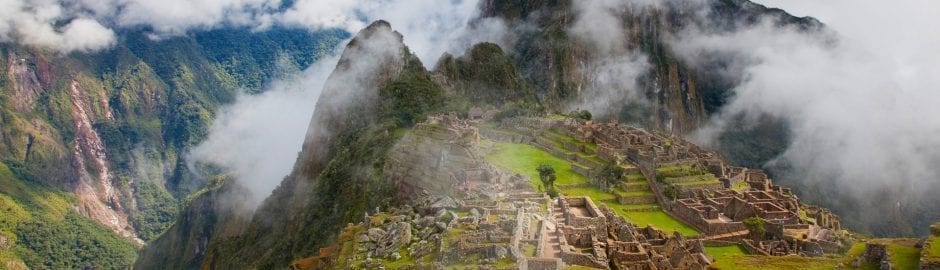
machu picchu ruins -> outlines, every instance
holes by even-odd
[[[498,112],[474,108],[465,114],[453,113],[429,116],[427,121],[416,125],[391,152],[387,173],[397,186],[397,199],[408,201],[404,207],[372,211],[360,223],[346,225],[336,246],[321,250],[319,255],[294,262],[294,269],[347,268],[365,269],[380,268],[395,269],[407,264],[416,269],[559,269],[575,266],[599,269],[707,269],[718,260],[705,251],[710,248],[739,247],[749,255],[770,256],[831,257],[861,247],[851,233],[842,228],[839,217],[827,209],[803,203],[790,189],[777,185],[761,170],[730,165],[715,153],[676,136],[665,135],[617,123],[589,121],[570,117],[516,117],[494,120]],[[542,159],[570,166],[555,168],[561,176],[551,188],[540,182],[533,163],[517,155],[539,155]],[[860,266],[872,255],[853,257]],[[870,243],[864,252],[877,252],[878,245]],[[501,147],[519,147],[526,151],[501,151]],[[548,189],[558,189],[558,198],[549,197]]]

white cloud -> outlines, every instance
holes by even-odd
[[[115,37],[113,31],[105,27],[93,19],[70,15],[55,1],[0,0],[0,41],[8,41],[15,40],[26,44],[50,47],[62,52],[81,51],[92,51],[107,47],[115,42]],[[68,22],[64,26],[56,28],[55,23]]]
[[[15,40],[24,44],[47,46],[64,52],[77,51],[91,51],[107,47],[115,41],[112,29],[144,26],[151,30],[154,37],[163,37],[184,34],[190,31],[210,29],[227,26],[247,27],[260,30],[277,25],[314,29],[338,28],[354,33],[375,20],[385,19],[406,36],[406,41],[424,62],[433,62],[444,52],[462,52],[469,45],[456,40],[468,41],[494,41],[505,45],[504,28],[495,18],[487,20],[474,27],[467,27],[469,21],[476,16],[479,0],[353,0],[345,1],[323,0],[296,0],[291,6],[282,8],[283,2],[279,0],[210,0],[202,1],[180,0],[79,0],[75,1],[55,0],[0,0],[0,41]],[[61,21],[77,20],[72,35],[65,36],[71,27],[56,27]],[[466,33],[474,29],[486,29],[471,35]]]
[[[634,10],[642,10],[656,3],[647,1],[628,2],[612,0],[588,0],[574,2],[572,7],[577,17],[567,32],[575,37],[586,42],[592,54],[588,62],[581,64],[581,72],[585,73],[588,81],[578,89],[580,99],[570,105],[571,109],[586,109],[598,116],[608,116],[615,113],[626,103],[641,104],[648,102],[637,84],[638,78],[648,73],[651,67],[644,54],[629,48],[629,41],[625,28],[624,15]]]
[[[887,194],[902,206],[930,196],[940,185],[940,131],[940,77],[935,75],[940,68],[940,54],[933,53],[940,45],[940,35],[933,28],[940,24],[940,10],[928,8],[933,4],[923,1],[893,1],[887,9],[882,2],[861,1],[769,1],[793,7],[798,13],[817,17],[838,33],[836,39],[825,33],[806,33],[765,23],[721,34],[686,31],[671,42],[682,58],[694,62],[705,54],[737,55],[734,65],[742,71],[742,82],[733,89],[734,95],[710,126],[701,131],[700,135],[713,135],[724,128],[730,118],[741,114],[751,116],[766,114],[788,121],[793,142],[778,160],[788,162],[802,177],[793,180],[811,183],[831,183],[838,188],[836,196],[849,196],[865,202],[870,196]],[[865,221],[866,209],[857,209],[851,213],[843,213]]]
[[[351,103],[370,99],[369,82],[380,67],[375,64],[400,56],[400,44],[397,36],[383,31],[361,42],[354,49],[344,52],[346,63],[334,71],[339,57],[322,60],[297,77],[278,80],[265,93],[255,96],[241,95],[234,104],[222,109],[212,126],[207,140],[191,151],[190,161],[215,164],[223,167],[234,176],[239,183],[252,191],[251,205],[255,206],[273,190],[292,169],[305,140],[329,133],[328,127],[311,118],[315,109],[328,116],[346,108]],[[500,21],[488,20],[467,28],[467,23],[475,11],[476,1],[441,2],[437,1],[385,1],[375,4],[357,5],[345,2],[322,6],[316,0],[300,1],[277,18],[269,18],[277,23],[302,25],[306,27],[321,27],[326,25],[351,30],[365,26],[368,20],[384,19],[404,35],[405,42],[428,65],[433,65],[443,52],[463,51],[471,42],[504,40],[504,27]],[[319,20],[303,14],[320,14]],[[323,99],[330,102],[317,102],[324,91]],[[407,13],[429,9],[419,14]],[[331,85],[324,85],[329,75]],[[364,17],[348,17],[357,13]],[[316,7],[326,8],[319,11]]]
[[[240,95],[235,103],[225,107],[221,110],[211,126],[208,138],[191,151],[189,160],[214,164],[223,167],[243,186],[252,191],[251,201],[247,205],[256,205],[274,189],[291,170],[303,143],[308,124],[324,82],[336,64],[337,57],[322,60],[302,73],[276,81],[270,86],[268,91],[258,95]]]

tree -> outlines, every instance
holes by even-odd
[[[607,164],[602,170],[600,176],[606,182],[607,186],[611,187],[617,185],[622,179],[624,173],[624,169],[622,167],[610,164]]]
[[[590,121],[591,119],[592,121],[592,115],[589,111],[585,110],[574,110],[568,114],[568,116],[573,118],[577,118]]]
[[[743,224],[747,227],[752,238],[762,239],[766,233],[765,222],[762,218],[758,217],[751,217],[744,220]]]
[[[554,183],[556,179],[556,174],[555,169],[551,166],[546,164],[542,164],[537,167],[537,171],[539,172],[539,177],[541,181],[546,188],[546,190],[550,190],[554,189]]]
[[[672,185],[666,185],[666,186],[663,192],[666,197],[672,200],[673,200],[677,199],[678,195],[678,190]]]

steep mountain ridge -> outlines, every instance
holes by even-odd
[[[361,31],[347,45],[333,73],[329,76],[310,123],[306,140],[294,169],[255,212],[246,230],[236,235],[212,238],[201,267],[216,268],[279,268],[294,258],[308,254],[330,241],[339,225],[357,218],[370,208],[390,204],[393,185],[383,179],[384,155],[401,135],[397,130],[422,120],[427,111],[440,107],[443,89],[432,81],[431,76],[420,61],[402,42],[402,35],[392,30],[388,22],[378,21]],[[137,263],[141,266],[151,263],[143,260]],[[151,250],[159,247],[147,247]]]
[[[101,52],[61,54],[42,48],[3,43],[0,49],[0,159],[11,171],[13,180],[27,182],[23,189],[66,191],[56,195],[70,199],[69,222],[79,222],[84,226],[97,223],[126,238],[139,242],[153,240],[175,221],[179,207],[186,196],[206,185],[206,180],[193,174],[183,158],[188,149],[203,139],[215,112],[221,105],[231,102],[240,89],[256,92],[261,91],[265,82],[283,73],[306,68],[342,38],[343,33],[338,31],[309,32],[305,30],[275,29],[254,35],[248,30],[227,29],[203,32],[189,36],[152,40],[142,32],[128,31],[121,34],[119,44]],[[30,254],[51,258],[46,265],[56,268],[75,268],[99,266],[93,258],[80,265],[56,264],[62,262],[74,263],[74,255],[42,253],[61,249],[31,250],[39,247],[30,242],[21,242],[10,236],[8,245],[16,250],[8,259],[16,264],[21,258],[32,267],[40,267]],[[0,193],[12,196],[8,203],[18,205],[38,218],[46,216],[50,211],[30,206],[32,192],[18,190],[11,186],[1,186]],[[0,229],[12,235],[33,227],[18,228],[16,224]],[[255,48],[250,44],[266,44],[265,48]],[[226,42],[227,38],[251,43]],[[125,251],[109,250],[116,255]],[[59,226],[59,221],[47,225]]]

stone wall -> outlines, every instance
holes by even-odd
[[[551,259],[547,258],[526,258],[524,262],[520,262],[519,270],[560,270],[565,268],[565,265],[560,258],[555,258]]]
[[[491,129],[487,128],[480,128],[479,131],[481,137],[491,140],[496,141],[512,143],[528,143],[533,141],[533,137],[528,135]]]
[[[616,194],[617,201],[621,204],[651,204],[656,203],[656,198],[654,195],[644,196],[634,196],[626,197]]]
[[[742,246],[748,254],[755,255],[770,256],[770,254],[763,250],[755,246],[755,242],[748,240],[743,240],[741,243]]]
[[[562,198],[560,199],[562,210],[564,214],[566,225],[573,227],[582,227],[593,228],[595,231],[594,235],[597,236],[600,241],[606,241],[607,237],[607,232],[606,217],[588,197],[572,197],[570,198]],[[584,207],[588,212],[590,216],[586,217],[577,216],[569,210],[573,207]]]

